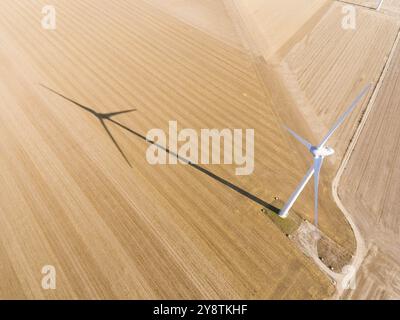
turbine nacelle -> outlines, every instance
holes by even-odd
[[[326,146],[318,148],[319,147],[314,146],[312,147],[311,147],[310,151],[314,158],[322,157],[322,158],[326,157],[331,156],[335,153],[335,150],[331,148]]]

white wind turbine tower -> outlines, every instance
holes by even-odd
[[[302,180],[300,184],[291,196],[279,214],[280,217],[287,218],[290,210],[310,179],[314,174],[314,189],[315,195],[314,222],[317,227],[318,223],[318,203],[319,181],[319,177],[322,164],[325,157],[333,155],[335,151],[331,148],[326,146],[327,142],[354,109],[369,90],[372,84],[368,84],[357,97],[348,109],[338,120],[332,128],[323,139],[321,143],[318,146],[314,146],[287,127],[287,129],[292,135],[310,151],[314,159],[313,165]]]

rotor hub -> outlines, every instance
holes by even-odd
[[[329,147],[324,146],[319,148],[314,146],[310,149],[310,151],[314,157],[325,157],[333,155],[335,153],[334,149],[333,149]]]

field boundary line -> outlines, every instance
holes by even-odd
[[[377,8],[371,7],[364,5],[343,0],[336,0],[336,2],[342,3],[346,5],[349,5],[358,7],[373,11],[377,11]]]

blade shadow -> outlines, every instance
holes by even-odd
[[[96,117],[100,122],[103,128],[119,152],[130,167],[132,168],[132,165],[123,151],[107,126],[104,120],[111,120],[111,117],[118,115],[132,112],[137,110],[136,109],[132,109],[115,112],[109,113],[99,113],[94,110],[75,101],[67,97],[48,87],[42,84],[39,84],[44,88],[74,104],[78,107],[90,113]]]
[[[74,104],[80,108],[96,116],[97,118],[97,112],[92,109],[85,106],[69,98],[46,86],[42,84],[39,84],[39,85],[57,95]]]
[[[223,178],[200,166],[169,150],[168,148],[158,144],[154,141],[148,139],[143,135],[133,130],[119,122],[111,118],[114,115],[136,111],[136,109],[117,112],[104,114],[97,113],[96,111],[77,102],[43,85],[41,86],[72,103],[84,110],[89,112],[96,116],[100,121],[103,127],[112,141],[127,163],[132,167],[126,156],[105,124],[105,120],[107,120],[147,143],[153,145],[169,154],[170,154],[188,165],[194,169],[206,175],[245,197],[279,215],[280,209],[254,195],[247,191]]]
[[[102,125],[109,137],[112,141],[115,146],[118,150],[129,166],[132,168],[132,166],[127,157],[119,145],[106,125],[103,119],[100,120],[100,121]]]

